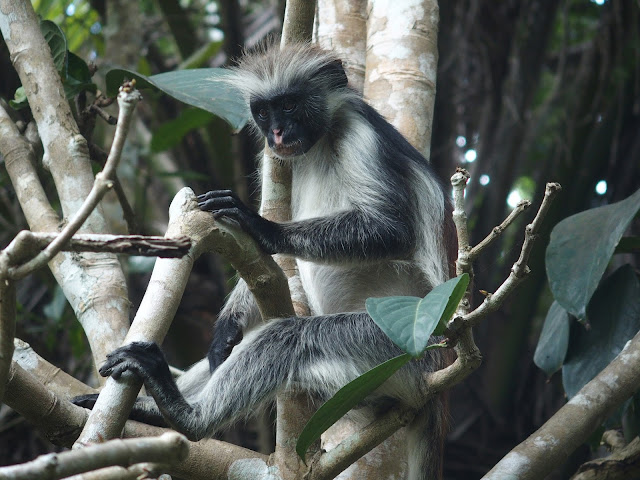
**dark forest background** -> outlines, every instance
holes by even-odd
[[[530,262],[532,273],[513,299],[476,330],[477,342],[484,356],[484,365],[451,392],[451,426],[445,462],[445,478],[478,478],[566,402],[558,373],[550,379],[532,363],[533,354],[543,321],[552,300],[545,275],[544,252],[550,227],[571,214],[624,199],[640,188],[640,6],[635,0],[545,0],[446,0],[440,2],[439,63],[431,162],[446,182],[459,165],[472,172],[466,199],[474,243],[481,239],[506,216],[519,197],[539,204],[547,181],[559,182],[564,189],[546,219],[546,233],[537,243]],[[242,44],[251,46],[281,27],[281,2],[147,0],[138,2],[110,1],[34,1],[38,14],[59,24],[67,36],[70,50],[99,67],[93,79],[103,89],[105,72],[117,65],[149,74],[196,66],[223,66],[240,53]],[[163,234],[169,200],[182,185],[189,185],[197,192],[232,187],[241,197],[257,200],[253,172],[257,147],[245,132],[234,135],[223,121],[163,96],[146,93],[119,174],[136,213],[137,233]],[[17,336],[30,343],[39,354],[66,371],[89,382],[92,369],[87,343],[71,309],[49,273],[42,271],[19,284],[20,315]],[[185,367],[205,355],[216,314],[232,284],[231,267],[210,256],[197,263],[165,347],[173,364]],[[532,208],[475,265],[476,287],[491,292],[502,282],[519,253],[523,229],[534,213]],[[0,465],[22,462],[54,448],[4,405],[0,409]],[[27,227],[4,169],[0,167],[0,245],[6,245],[18,231]],[[267,451],[272,437],[268,413],[225,434],[227,439]],[[4,43],[0,38],[0,99],[11,100],[19,84]],[[152,264],[145,259],[130,258],[127,265],[134,303],[143,293]],[[590,456],[590,448],[585,445],[555,477],[565,478]],[[94,144],[108,146],[112,127],[101,124],[93,135]],[[114,213],[114,230],[123,230],[124,222]],[[638,262],[628,256],[615,262]]]

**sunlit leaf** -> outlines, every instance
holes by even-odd
[[[240,130],[246,123],[248,119],[248,111],[240,92],[222,80],[229,73],[225,70],[218,68],[206,68],[175,71],[151,76],[145,76],[133,71],[121,69],[110,70],[106,75],[107,95],[112,97],[117,95],[118,89],[125,79],[136,79],[136,85],[138,89],[151,88],[164,93],[182,102],[209,112],[225,120],[234,130]]]

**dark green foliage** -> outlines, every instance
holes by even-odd
[[[68,50],[66,37],[60,28],[53,21],[45,20],[40,23],[42,33],[48,44],[51,50],[55,66],[62,80],[66,98],[70,99],[83,92],[88,91],[95,93],[98,87],[91,81],[91,74],[85,61]],[[28,104],[23,88],[21,87],[15,91],[14,99],[10,101],[11,108],[20,109],[25,108]]]
[[[640,329],[640,283],[632,267],[625,265],[606,278],[596,291],[589,305],[589,329],[574,321],[571,331],[569,349],[563,367],[563,385],[568,397],[572,397],[589,381],[593,378],[617,356],[624,346]]]
[[[558,302],[554,301],[547,314],[534,356],[534,363],[550,377],[552,375],[562,367],[567,352],[569,341],[570,317],[567,312]]]
[[[640,190],[630,197],[620,202],[579,213],[560,222],[552,231],[551,238],[546,254],[546,267],[551,289],[556,300],[568,311],[581,320],[585,320],[587,307],[593,293],[596,289],[614,251],[623,234],[640,208]]]

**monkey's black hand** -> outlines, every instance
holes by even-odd
[[[201,210],[211,212],[215,219],[226,218],[234,220],[238,223],[243,230],[253,237],[262,249],[269,254],[273,254],[278,252],[278,245],[282,232],[280,227],[277,223],[269,221],[250,209],[230,190],[218,190],[216,191],[210,191],[197,197],[198,203]]]
[[[215,324],[213,341],[210,346],[207,356],[209,363],[210,372],[213,373],[229,356],[234,346],[238,344],[243,339],[243,333],[241,327],[234,317],[220,317]]]
[[[71,398],[71,402],[78,406],[84,407],[85,408],[92,409],[94,406],[98,397],[98,393],[94,394],[89,394],[81,395]]]
[[[126,371],[132,372],[144,382],[145,386],[152,387],[163,382],[172,382],[172,378],[165,358],[157,344],[150,342],[134,342],[119,348],[107,355],[107,360],[98,371],[103,377],[110,376],[117,379]]]
[[[150,398],[146,397],[144,398],[137,398],[135,403],[130,413],[129,418],[138,421],[152,425],[163,427],[167,427],[167,424],[159,413],[159,412],[151,410],[146,404],[145,398]],[[87,394],[78,396],[71,398],[71,402],[78,406],[90,409],[93,409],[99,395],[97,394]]]

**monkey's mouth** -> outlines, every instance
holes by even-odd
[[[297,156],[305,153],[303,146],[300,142],[294,142],[290,144],[284,144],[274,145],[270,146],[271,150],[279,157],[283,158]]]

